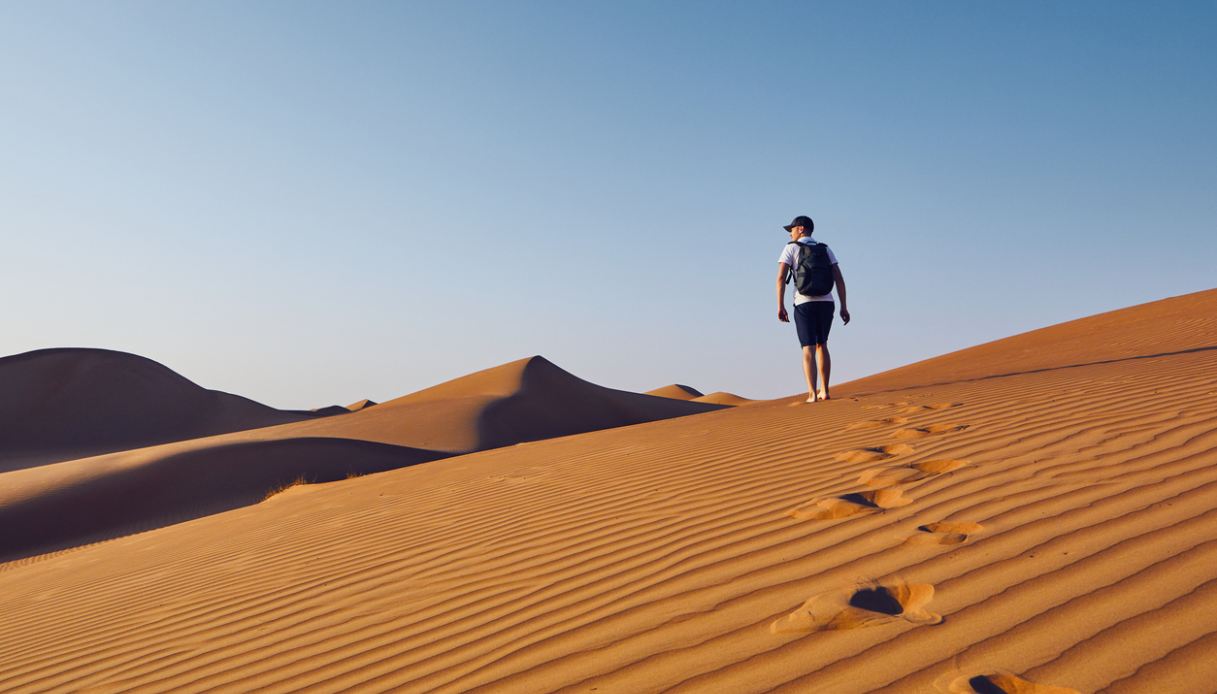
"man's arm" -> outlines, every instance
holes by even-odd
[[[786,310],[784,306],[784,294],[786,279],[789,267],[787,263],[783,262],[779,262],[776,286],[778,307],[778,319],[782,322],[789,322],[789,318]]]
[[[847,325],[850,320],[850,314],[847,308],[846,297],[846,287],[844,279],[838,264],[834,263],[832,267],[835,285],[841,306],[840,313],[843,323]]]

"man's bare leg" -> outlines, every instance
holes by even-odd
[[[817,389],[816,385],[817,373],[813,364],[813,346],[805,346],[802,348],[803,354],[803,366],[808,392],[808,397],[806,402],[817,402]]]
[[[821,386],[817,393],[818,399],[825,400],[830,399],[829,386],[829,382],[831,367],[831,360],[829,351],[826,344],[816,344],[815,353],[819,381]],[[809,378],[809,385],[814,386],[816,378]],[[805,368],[810,368],[809,361]],[[804,349],[806,354],[807,348]]]

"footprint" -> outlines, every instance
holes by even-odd
[[[913,500],[905,496],[901,488],[886,488],[845,494],[841,496],[817,499],[787,512],[787,516],[802,520],[827,520],[844,518],[856,515],[873,513],[910,504]]]
[[[858,483],[874,488],[889,487],[902,482],[911,482],[954,471],[971,464],[967,461],[955,459],[935,459],[901,466],[886,468],[874,468],[863,471],[858,478]]]
[[[933,625],[942,622],[942,617],[927,610],[926,606],[932,599],[935,590],[931,584],[912,584],[896,578],[891,583],[871,584],[823,593],[810,598],[795,611],[771,623],[770,630],[773,634],[806,633],[850,629],[893,623],[902,620],[917,624]]]
[[[884,419],[860,421],[852,423],[846,426],[846,430],[864,430],[881,428],[885,426],[905,424],[909,421],[906,417],[889,417]]]
[[[914,451],[912,446],[905,444],[896,444],[852,450],[839,453],[834,456],[836,462],[857,463],[872,462],[910,453]]]
[[[923,525],[918,527],[919,532],[906,539],[906,544],[925,545],[953,545],[965,543],[970,536],[982,532],[984,527],[979,523],[963,521],[940,521]]]
[[[992,674],[960,677],[950,684],[949,691],[956,694],[1081,694],[1078,690],[1072,688],[1035,683],[1008,672],[1001,672]]]
[[[964,403],[956,402],[938,402],[925,405],[924,408],[932,410],[940,410],[954,408],[962,405]]]
[[[933,435],[961,431],[970,427],[966,424],[953,424],[940,423],[936,424],[931,424],[924,427],[913,427],[900,429],[893,433],[894,438],[908,440],[922,438]]]

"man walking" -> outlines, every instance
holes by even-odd
[[[791,240],[785,247],[780,257],[777,279],[778,319],[783,322],[790,322],[784,303],[785,284],[793,278],[795,286],[794,303],[794,315],[796,330],[803,351],[803,366],[808,392],[807,403],[830,399],[829,383],[831,363],[827,342],[835,308],[832,290],[834,284],[841,303],[840,315],[844,324],[848,324],[850,317],[846,304],[846,287],[836,256],[828,246],[812,240],[814,221],[806,216],[799,216],[783,228],[789,232]]]

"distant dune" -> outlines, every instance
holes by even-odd
[[[649,391],[645,394],[661,397],[683,400],[690,400],[701,396],[704,394],[690,386],[679,384],[672,384]]]
[[[336,415],[344,415],[350,412],[349,408],[343,406],[331,405],[310,410],[310,412],[316,415],[324,417]]]
[[[377,405],[377,402],[367,399],[360,400],[345,407],[350,411],[357,411]]]
[[[178,440],[311,419],[313,413],[277,410],[239,396],[202,388],[156,362],[133,354],[97,349],[66,348],[41,350],[0,358],[0,425],[4,426],[0,442],[0,472],[27,466]]]
[[[523,442],[711,411],[720,407],[711,403],[686,402],[607,388],[575,377],[542,357],[533,356],[474,373],[338,418],[297,423],[283,430],[294,436],[337,436],[454,453],[464,453]]]
[[[704,692],[959,694],[1188,694],[1212,691],[1217,672],[1217,338],[1217,289],[1045,328],[837,387],[832,401],[803,405],[802,396],[576,434],[578,429],[709,408],[709,404],[601,390],[536,357],[497,367],[358,412],[0,474],[2,529],[21,542],[57,546],[56,518],[88,532],[125,515],[131,528],[182,506],[193,520],[53,553],[0,564],[0,691],[109,691]],[[239,492],[212,489],[209,499],[239,498],[242,507],[197,518],[177,482],[214,468],[207,480],[245,480],[251,469],[300,456],[341,477],[344,459],[405,468],[285,492],[251,504],[295,471],[289,464]],[[343,441],[267,442],[327,427],[325,436],[438,442],[449,449],[499,447],[410,466],[413,453]],[[121,491],[104,504],[74,494],[108,484]],[[97,462],[107,470],[69,484],[54,475],[78,475]],[[155,509],[157,491],[168,488],[172,502]]]
[[[751,403],[755,401],[724,391],[719,391],[691,399],[693,402],[697,402],[717,404],[732,406],[737,406]]]

